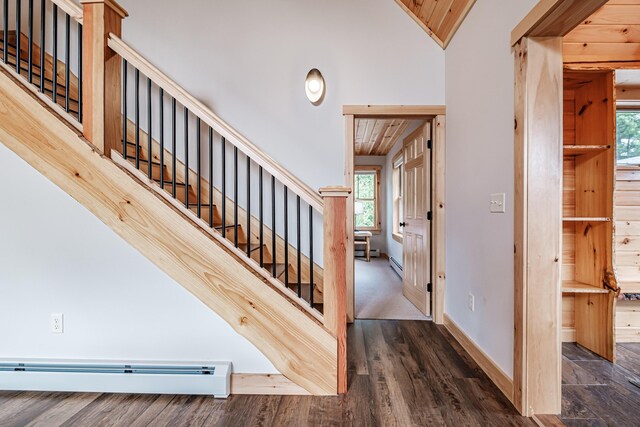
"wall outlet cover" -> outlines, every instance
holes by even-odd
[[[490,213],[505,213],[505,205],[506,193],[493,193],[490,197]]]
[[[60,334],[64,332],[63,315],[62,313],[51,313],[51,333],[53,333]]]

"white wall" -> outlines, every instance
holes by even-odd
[[[536,0],[478,0],[446,51],[446,103],[447,107],[446,196],[447,275],[446,312],[509,376],[513,371],[513,308],[514,302],[513,237],[514,153],[513,149],[514,61],[510,45],[510,32],[537,2]],[[489,195],[494,192],[506,192],[507,214],[489,214]],[[475,313],[467,309],[467,296],[470,291],[475,297]]]
[[[0,143],[0,182],[4,182],[0,210],[0,357],[136,360],[174,360],[179,361],[232,360],[236,372],[275,373],[275,368],[252,344],[232,330],[229,325],[183,288],[159,270],[83,207]],[[64,334],[50,334],[50,315],[61,311],[64,315]]]
[[[386,183],[388,172],[387,174],[388,169],[385,166],[386,156],[355,156],[354,161],[354,165],[375,166],[382,166],[380,177],[380,193],[378,197],[380,208],[380,214],[381,232],[377,234],[374,233],[371,239],[371,249],[379,249],[381,253],[387,253],[386,231],[390,225],[390,218],[387,214],[387,192]]]
[[[238,0],[196,0],[181,2],[170,0],[120,0],[130,15],[123,23],[123,38],[167,74],[177,81],[258,146],[313,188],[343,183],[344,145],[343,104],[444,104],[444,53],[399,6],[390,0],[260,1]],[[322,105],[314,107],[304,95],[304,77],[313,66],[319,68],[326,79],[327,93]]]
[[[395,4],[386,0],[268,1],[229,0],[176,2],[168,0],[121,0],[130,15],[124,23],[123,38],[261,148],[313,188],[343,183],[344,139],[342,104],[444,104],[444,52]],[[87,211],[3,148],[0,152],[0,178],[6,183],[2,199],[12,201],[0,207],[0,357],[26,357],[151,359],[232,359],[236,372],[275,372],[273,366],[250,344],[229,328],[223,321],[128,246]],[[322,106],[314,107],[305,98],[303,84],[307,71],[316,66],[324,73],[328,91]],[[62,336],[49,334],[49,314],[53,312],[64,312],[66,331]]]

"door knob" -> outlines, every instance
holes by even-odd
[[[400,222],[399,225],[401,227],[405,227],[406,225],[406,223],[404,222]]]

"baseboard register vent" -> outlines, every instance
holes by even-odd
[[[390,257],[389,260],[390,265],[393,270],[402,278],[403,276],[403,268],[401,264],[393,257]]]
[[[157,362],[129,363],[124,364],[102,361],[68,361],[64,360],[48,361],[20,360],[0,360],[0,390],[25,391],[95,392],[116,393],[213,395],[217,398],[228,398],[230,391],[231,362],[184,363]]]

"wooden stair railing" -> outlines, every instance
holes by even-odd
[[[113,0],[81,0],[82,8],[70,0],[3,0],[3,31],[0,35],[1,67],[76,129],[101,153],[139,180],[212,237],[226,250],[244,259],[245,264],[331,333],[336,339],[336,393],[346,393],[346,198],[351,190],[340,187],[328,187],[321,190],[322,196],[287,171],[132,49],[120,39],[121,23],[128,13]],[[27,10],[26,35],[22,26],[24,2]],[[8,18],[13,10],[16,28],[11,28]],[[53,47],[51,52],[40,48],[49,42]],[[40,23],[33,22],[39,6]]]

